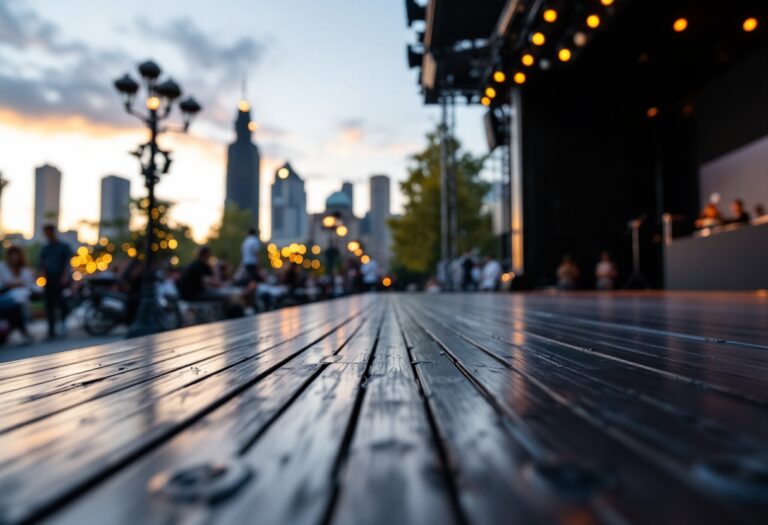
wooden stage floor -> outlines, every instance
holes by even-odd
[[[467,524],[768,524],[768,297],[752,294],[658,294],[632,295],[381,294],[351,297],[142,338],[0,365],[0,524],[39,521],[69,524]]]

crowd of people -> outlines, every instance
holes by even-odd
[[[752,216],[747,212],[743,199],[735,199],[731,204],[731,216],[725,216],[720,210],[715,202],[710,202],[705,206],[695,224],[696,229],[702,229],[731,224],[747,224],[752,220]],[[767,215],[765,207],[761,204],[754,205],[754,217],[759,218]]]
[[[217,257],[208,246],[200,247],[194,260],[180,269],[161,260],[155,269],[159,295],[191,305],[209,303],[217,305],[222,317],[234,317],[287,305],[379,289],[382,285],[382,270],[375,259],[367,257],[365,264],[355,257],[337,261],[328,271],[318,272],[288,260],[279,269],[267,268],[263,247],[254,228],[245,233],[241,248],[241,260],[234,269],[228,261]],[[43,230],[45,240],[34,266],[28,262],[25,251],[17,246],[8,246],[0,266],[0,343],[17,329],[25,343],[34,341],[29,329],[32,299],[39,298],[44,302],[48,338],[63,337],[67,332],[67,317],[73,306],[88,287],[101,287],[126,298],[126,324],[132,323],[139,306],[144,263],[137,257],[115,262],[109,270],[85,278],[78,282],[73,282],[71,263],[74,253],[69,245],[59,239],[56,229],[51,225],[46,225]],[[387,277],[387,286],[393,284],[392,278]]]

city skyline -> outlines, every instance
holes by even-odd
[[[10,181],[2,207],[4,229],[31,234],[33,206],[32,171],[45,162],[57,166],[63,173],[61,217],[62,229],[78,229],[85,240],[93,240],[97,233],[79,221],[97,222],[99,213],[99,179],[110,172],[130,179],[134,197],[141,196],[142,183],[135,160],[126,153],[145,139],[145,132],[124,116],[110,82],[147,57],[153,57],[206,108],[187,136],[168,135],[161,144],[174,151],[174,167],[158,186],[158,196],[175,201],[174,218],[191,226],[199,241],[220,218],[225,195],[226,145],[233,140],[232,117],[241,95],[242,77],[248,78],[247,98],[258,126],[253,138],[263,152],[261,172],[271,174],[288,159],[307,180],[308,212],[321,211],[325,197],[344,180],[354,181],[358,187],[355,211],[361,215],[368,206],[367,176],[376,172],[389,173],[393,179],[393,212],[402,208],[397,182],[405,178],[408,156],[424,147],[424,134],[435,127],[437,112],[422,108],[413,73],[405,68],[404,48],[408,38],[402,6],[364,6],[339,0],[321,7],[309,2],[270,6],[234,2],[210,17],[204,2],[189,2],[185,16],[179,17],[170,6],[153,6],[141,0],[119,15],[102,6],[92,7],[78,0],[64,6],[48,0],[13,0],[0,5],[0,18],[9,30],[0,34],[0,77],[10,88],[0,95],[0,142],[14,146],[0,161],[0,169]],[[482,152],[485,146],[478,109],[460,109],[471,114],[457,131],[471,149]],[[266,237],[270,229],[269,189],[272,176],[261,178],[261,224]],[[374,85],[364,79],[374,74],[392,77],[392,87]],[[349,73],[330,78],[323,73],[343,65]],[[324,37],[344,29],[347,42]],[[82,23],[95,28],[86,35],[76,33]],[[253,13],[253,17],[231,16],[240,9]]]

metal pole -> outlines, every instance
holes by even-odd
[[[455,144],[454,140],[455,134],[455,106],[453,96],[449,100],[449,114],[448,135],[449,139],[448,144],[448,201],[450,250],[449,255],[450,260],[453,261],[458,257],[458,218],[457,195],[457,178],[455,156]]]
[[[155,333],[165,330],[160,321],[162,314],[157,303],[156,282],[154,263],[155,258],[153,247],[155,243],[155,231],[156,220],[154,215],[157,207],[154,190],[157,179],[157,169],[155,159],[158,152],[157,140],[158,126],[157,110],[151,110],[148,122],[151,134],[149,145],[150,155],[146,166],[143,166],[143,173],[145,177],[148,196],[147,224],[145,238],[145,245],[144,264],[139,306],[135,320],[129,330],[128,337],[133,337]]]
[[[450,247],[451,241],[450,236],[449,193],[450,189],[449,184],[449,174],[448,113],[447,100],[444,96],[441,100],[441,109],[440,140],[441,198],[441,262],[444,288],[448,290],[452,290],[452,281],[450,273]]]

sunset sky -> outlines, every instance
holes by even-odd
[[[79,229],[83,240],[92,241],[95,233],[82,222],[99,220],[99,179],[107,173],[130,177],[134,197],[144,194],[136,160],[126,153],[147,138],[139,122],[124,114],[111,82],[143,60],[151,57],[205,107],[188,135],[166,136],[161,144],[174,150],[174,166],[158,187],[159,196],[177,202],[174,218],[193,227],[196,238],[202,240],[220,216],[224,197],[226,144],[234,138],[233,125],[243,77],[247,79],[247,95],[260,130],[254,135],[262,153],[262,230],[269,232],[269,189],[277,166],[288,159],[307,182],[309,211],[322,210],[325,197],[345,180],[355,181],[356,211],[362,214],[368,208],[368,175],[383,172],[393,177],[393,206],[397,212],[401,201],[396,181],[404,178],[408,156],[423,146],[425,133],[437,124],[438,110],[422,106],[414,71],[406,69],[404,45],[415,37],[406,27],[403,0],[237,0],[169,2],[142,0],[119,2],[88,0],[0,0],[0,171],[11,181],[1,200],[4,231],[32,234],[34,168],[48,161],[63,171],[61,229]],[[486,151],[479,109],[460,109],[457,133],[464,144],[477,153]]]

